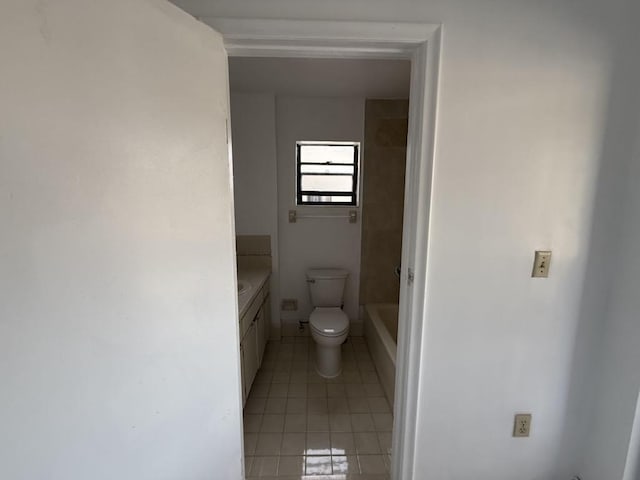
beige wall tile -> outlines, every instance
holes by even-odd
[[[366,104],[365,117],[365,140],[363,166],[361,279],[360,284],[360,300],[362,304],[382,302],[397,303],[399,294],[399,280],[395,273],[395,268],[400,264],[401,252],[405,168],[406,162],[406,143],[408,115],[408,100],[368,100]]]

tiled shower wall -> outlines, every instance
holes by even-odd
[[[408,115],[408,100],[367,100],[365,108],[365,135],[363,167],[362,212],[362,239],[360,293],[360,303],[397,303],[399,296],[399,280],[395,273],[395,268],[400,265],[401,255],[403,208]]]

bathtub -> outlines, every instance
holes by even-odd
[[[387,398],[392,408],[394,401],[395,375],[397,343],[398,317],[398,304],[366,304],[365,308],[364,333],[371,356]]]

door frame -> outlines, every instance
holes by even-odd
[[[424,394],[424,386],[420,386],[420,367],[425,355],[426,318],[430,232],[438,89],[442,32],[442,24],[296,20],[199,17],[201,21],[212,27],[222,35],[228,56],[261,57],[343,58],[406,59],[412,62],[411,74],[402,249],[402,271],[401,275],[392,450],[391,479],[413,479],[417,426],[420,418],[419,393]]]

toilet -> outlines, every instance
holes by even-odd
[[[349,319],[342,309],[344,289],[348,275],[348,271],[343,269],[313,269],[306,272],[307,281],[309,286],[312,305],[314,309],[311,314],[309,320],[311,335],[316,345],[316,372],[324,378],[332,378],[338,376],[342,372],[341,357],[341,346],[348,336],[349,328]]]

